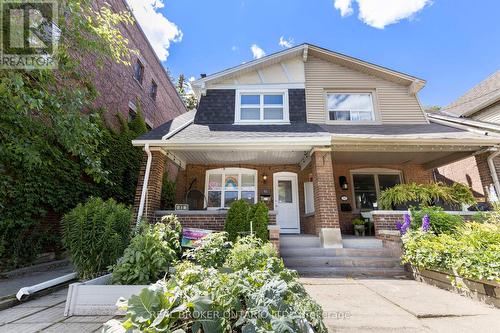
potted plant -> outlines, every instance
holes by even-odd
[[[352,223],[354,227],[355,235],[358,236],[365,236],[365,222],[364,220],[360,218],[357,218],[353,220]]]

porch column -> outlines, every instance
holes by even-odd
[[[319,236],[323,247],[337,248],[342,247],[342,239],[340,230],[340,226],[333,170],[332,156],[330,151],[315,151],[311,158],[311,162],[313,178],[314,200],[314,221],[316,232]]]
[[[144,209],[142,216],[146,218],[152,223],[154,212],[160,208],[161,196],[163,177],[165,171],[167,159],[165,153],[161,150],[151,148],[152,159],[147,187]],[[139,173],[134,202],[134,222],[136,221],[139,208],[146,170],[147,160],[147,155],[146,152],[143,156],[143,161]]]

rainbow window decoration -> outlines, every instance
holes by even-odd
[[[225,168],[221,169],[208,170],[206,180],[206,188],[207,208],[212,209],[218,209],[229,208],[233,202],[242,199],[252,204],[256,203],[257,191],[257,171],[255,170],[242,168]]]

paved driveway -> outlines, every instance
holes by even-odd
[[[330,332],[468,332],[480,333],[500,332],[500,310],[469,299],[413,280],[379,279],[310,278],[301,279],[307,290],[323,307]],[[0,312],[0,333],[8,332],[19,333],[42,332],[72,333],[87,332],[100,332],[103,323],[112,318],[108,316],[93,316],[63,317],[67,288]]]
[[[450,292],[412,280],[400,279],[354,279],[336,278],[301,278],[309,294],[323,307],[329,332],[475,332],[479,333],[500,332],[500,310]]]

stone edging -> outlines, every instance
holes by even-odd
[[[478,300],[490,305],[500,308],[500,284],[493,281],[479,280],[473,280],[454,275],[453,273],[449,273],[412,267],[411,271],[415,280],[427,283],[434,286],[454,292],[473,299]],[[450,279],[455,279],[455,284],[451,283]]]

